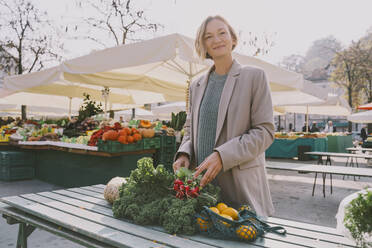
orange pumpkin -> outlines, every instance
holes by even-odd
[[[127,131],[125,129],[121,129],[119,132],[119,136],[127,136]]]
[[[128,137],[127,135],[121,135],[120,137],[119,135],[118,142],[120,142],[122,144],[128,144],[127,136]]]
[[[125,131],[127,135],[131,135],[132,132],[130,128],[126,127],[122,129],[125,130]]]
[[[136,133],[140,133],[139,132],[136,128],[133,127],[132,129],[131,127],[131,131],[132,135]]]
[[[135,142],[136,142],[142,139],[142,135],[138,133],[135,133],[133,136]]]
[[[127,140],[129,144],[134,143],[134,137],[132,136],[127,136]]]
[[[110,140],[114,141],[118,139],[119,135],[119,133],[113,130],[108,130],[110,131],[105,132],[102,137],[102,140],[107,141],[105,140]]]

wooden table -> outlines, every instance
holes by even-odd
[[[87,247],[186,247],[204,248],[221,247],[235,247],[240,248],[254,247],[283,248],[306,247],[326,248],[339,247],[357,247],[354,242],[336,233],[336,229],[321,226],[274,218],[266,219],[270,224],[284,226],[288,233],[284,236],[269,233],[263,238],[259,238],[253,243],[247,243],[214,239],[199,235],[189,236],[166,234],[162,228],[158,227],[136,225],[124,220],[113,218],[111,207],[103,198],[104,184],[84,187],[61,190],[1,198],[0,211],[9,224],[19,224],[17,247],[27,247],[27,238],[36,227],[66,238]]]
[[[343,175],[363,177],[372,177],[372,169],[366,168],[343,167],[337,166],[327,166],[311,165],[295,163],[291,163],[273,162],[271,161],[266,163],[266,168],[270,169],[287,170],[292,171],[296,171],[300,173],[315,173],[312,196],[314,196],[315,187],[317,178],[317,173],[323,173],[323,195],[325,198],[325,186],[326,174],[330,174],[330,184],[331,194],[333,193],[332,184],[332,175]]]
[[[354,166],[354,162],[353,159],[361,158],[368,159],[372,159],[372,155],[360,154],[344,153],[324,152],[315,151],[313,152],[305,152],[305,154],[318,156],[318,164],[323,164],[323,157],[326,157],[326,166],[327,164],[331,165],[331,157],[343,157],[347,158],[346,164],[344,165],[353,167]],[[356,165],[358,168],[358,164],[356,161]],[[350,157],[350,161],[349,163],[349,159]]]

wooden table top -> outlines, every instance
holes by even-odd
[[[0,211],[6,216],[16,216],[19,220],[34,224],[38,222],[48,227],[52,232],[55,225],[55,234],[62,232],[73,240],[86,246],[101,247],[144,247],[194,247],[198,248],[229,247],[245,248],[250,247],[286,248],[299,247],[329,248],[336,247],[356,247],[355,243],[337,233],[335,229],[326,227],[270,217],[266,220],[273,225],[280,225],[286,228],[287,232],[285,236],[269,233],[265,234],[265,238],[260,238],[252,243],[214,239],[200,235],[189,236],[169,234],[159,227],[137,225],[124,220],[114,218],[110,204],[103,197],[104,185],[95,185],[85,187],[75,188],[0,198],[3,203],[0,207]]]

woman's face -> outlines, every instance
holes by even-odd
[[[213,19],[207,24],[206,29],[204,36],[204,44],[206,48],[209,55],[214,59],[225,56],[231,54],[232,48],[235,43],[232,38],[227,25],[219,19]]]

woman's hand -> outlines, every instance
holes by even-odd
[[[173,169],[175,173],[179,168],[183,167],[188,168],[189,168],[190,162],[189,157],[187,155],[183,154],[181,154],[173,164]]]
[[[222,161],[220,156],[218,152],[214,152],[209,156],[196,168],[196,172],[194,174],[194,179],[199,176],[199,174],[205,170],[207,170],[203,177],[202,178],[200,184],[201,187],[203,187],[212,181],[218,174],[222,169]]]

